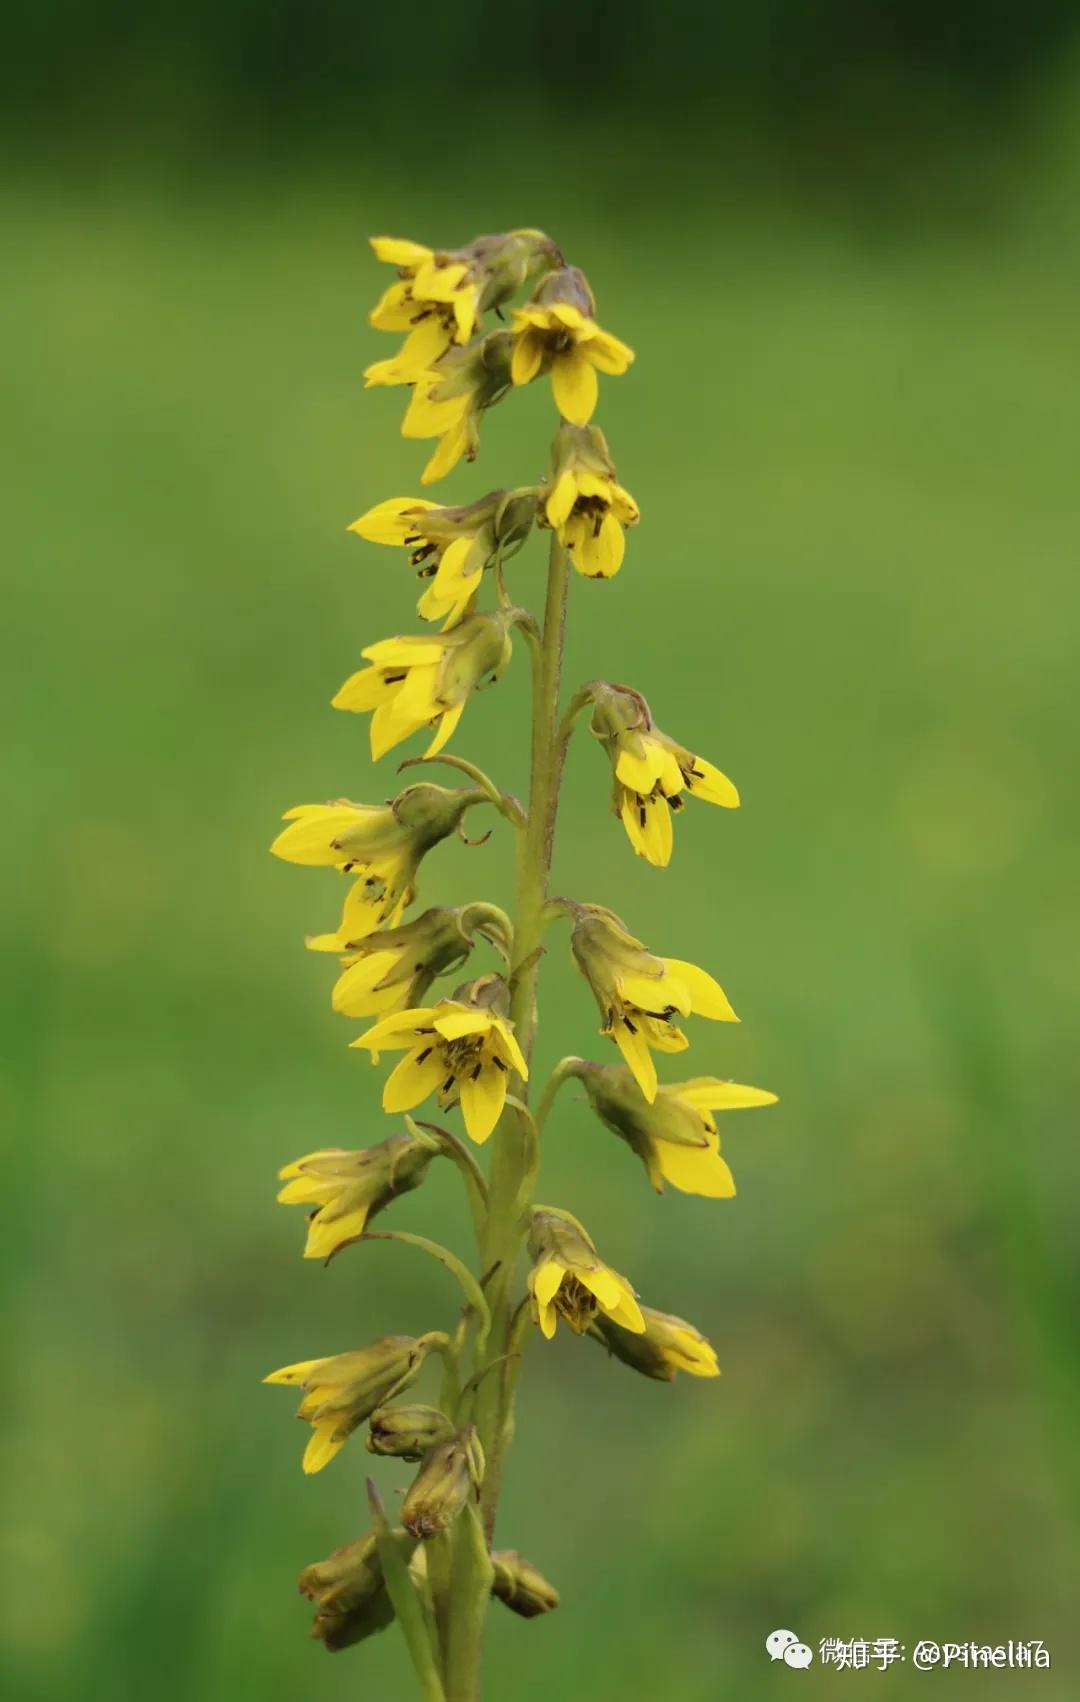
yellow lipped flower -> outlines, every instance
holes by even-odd
[[[521,546],[529,534],[536,505],[536,492],[531,490],[495,490],[472,504],[445,508],[419,498],[391,498],[368,511],[347,528],[370,542],[407,547],[420,579],[428,582],[416,606],[422,619],[445,622],[445,631],[455,626],[469,610],[481,585],[484,569]]]
[[[729,808],[739,807],[739,795],[733,783],[715,766],[686,749],[655,726],[647,700],[631,688],[598,681],[591,686],[593,709],[591,730],[607,751],[614,773],[613,806],[636,853],[656,866],[667,867],[673,850],[672,814],[683,808],[683,791],[703,801]]]
[[[428,635],[406,635],[383,640],[364,649],[361,654],[372,665],[349,676],[331,701],[335,708],[358,713],[373,712],[370,732],[372,756],[375,761],[420,728],[434,725],[436,732],[424,754],[431,757],[444,747],[459,722],[469,697],[489,674],[493,683],[503,672],[511,657],[510,613],[500,611],[469,614],[449,631]]]
[[[302,1464],[305,1474],[320,1471],[340,1450],[350,1435],[378,1406],[415,1382],[428,1351],[445,1349],[449,1340],[442,1332],[430,1332],[423,1336],[389,1335],[353,1352],[299,1362],[279,1369],[263,1379],[264,1383],[300,1387],[304,1392],[297,1415],[312,1426],[313,1434],[307,1445]]]
[[[282,860],[309,866],[324,866],[361,875],[346,898],[339,930],[307,939],[309,949],[339,951],[388,922],[393,925],[415,894],[415,882],[421,859],[430,848],[459,828],[465,811],[476,801],[476,793],[423,782],[406,788],[387,805],[361,805],[342,799],[326,804],[308,804],[287,811],[284,819],[290,824],[275,838],[270,850]]]
[[[720,985],[700,967],[683,960],[654,957],[642,943],[629,934],[619,917],[602,906],[562,903],[574,916],[571,944],[575,961],[593,991],[603,1018],[601,1033],[614,1040],[646,1100],[652,1105],[657,1095],[657,1074],[652,1052],[679,1053],[689,1045],[686,1036],[673,1022],[672,1017],[696,1015],[719,1021],[739,1021]]]
[[[578,1334],[583,1334],[600,1312],[631,1331],[644,1331],[645,1324],[630,1282],[601,1260],[592,1241],[579,1221],[567,1212],[553,1208],[534,1207],[530,1221],[529,1248],[534,1263],[527,1280],[534,1319],[546,1339],[553,1338],[559,1316]]]
[[[343,971],[331,992],[332,1009],[350,1017],[385,1015],[419,1005],[436,978],[459,966],[467,959],[477,934],[490,941],[507,961],[512,939],[512,927],[504,913],[496,907],[480,902],[454,908],[438,907],[427,910],[414,921],[348,942]]]
[[[617,376],[626,372],[635,354],[626,344],[600,328],[595,319],[595,303],[585,277],[577,267],[565,267],[548,275],[537,288],[529,305],[513,311],[514,340],[512,379],[515,387],[530,383],[540,372],[550,370],[555,403],[565,420],[582,427],[588,423],[594,411],[598,395],[597,370]]]
[[[309,1215],[307,1237],[303,1255],[307,1259],[326,1259],[364,1233],[367,1222],[401,1196],[420,1186],[437,1148],[406,1129],[369,1148],[353,1151],[321,1149],[292,1162],[278,1172],[285,1185],[276,1196],[280,1203],[299,1204],[316,1208]]]
[[[428,485],[447,475],[463,456],[472,461],[479,451],[479,424],[482,414],[505,396],[511,386],[510,367],[513,338],[510,332],[495,332],[475,339],[463,348],[452,348],[416,381],[401,429],[406,438],[424,439],[438,437],[439,443],[421,475],[421,484]]]
[[[712,1077],[698,1077],[682,1083],[660,1085],[652,1103],[646,1100],[631,1071],[617,1065],[601,1066],[581,1061],[567,1073],[580,1077],[595,1112],[640,1157],[652,1186],[661,1193],[666,1182],[683,1192],[713,1198],[731,1198],[737,1190],[729,1167],[720,1154],[719,1132],[713,1112],[776,1104],[778,1096],[768,1091]]]
[[[414,383],[454,345],[467,343],[473,335],[481,313],[504,303],[540,266],[557,264],[558,252],[543,232],[523,231],[479,238],[462,249],[440,252],[404,239],[377,237],[370,240],[377,259],[398,268],[398,280],[388,288],[369,317],[375,329],[408,333],[396,357],[370,366],[364,374],[367,386]]]
[[[597,1317],[589,1331],[591,1336],[605,1345],[612,1354],[640,1373],[654,1380],[673,1381],[678,1371],[699,1377],[714,1377],[720,1374],[716,1353],[706,1338],[693,1326],[680,1318],[643,1305],[640,1310],[645,1327],[642,1333],[632,1333],[606,1317]]]
[[[625,551],[624,529],[639,522],[639,509],[628,491],[616,482],[615,469],[603,433],[595,426],[562,425],[554,440],[547,482],[541,489],[537,513],[538,523],[554,529],[574,568],[586,578],[609,578],[619,571]]]
[[[441,1107],[459,1102],[468,1135],[479,1144],[488,1139],[503,1112],[511,1070],[527,1080],[528,1069],[509,1019],[494,1006],[505,1003],[505,987],[499,977],[485,977],[435,1005],[402,1011],[382,1020],[351,1044],[378,1054],[382,1049],[407,1051],[386,1081],[382,1098],[383,1109],[389,1113],[412,1110],[436,1090]]]

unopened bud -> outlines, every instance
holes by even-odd
[[[454,1434],[453,1422],[437,1408],[418,1404],[380,1407],[371,1416],[367,1447],[372,1454],[398,1457],[410,1461],[420,1461],[435,1447],[450,1440]]]
[[[491,1558],[495,1569],[491,1593],[521,1617],[530,1618],[552,1611],[560,1605],[560,1592],[524,1557],[512,1550],[493,1551]]]
[[[337,1550],[325,1560],[306,1567],[299,1576],[299,1592],[317,1605],[311,1634],[333,1652],[346,1648],[383,1629],[393,1620],[394,1613],[378,1560],[374,1536],[370,1534]]]
[[[471,1493],[477,1493],[483,1478],[484,1464],[483,1451],[474,1426],[470,1425],[459,1431],[451,1440],[431,1449],[405,1498],[402,1508],[402,1524],[415,1537],[424,1541],[446,1529],[463,1510]]]

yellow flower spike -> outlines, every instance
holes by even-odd
[[[604,1344],[612,1354],[643,1375],[655,1380],[672,1381],[680,1371],[696,1377],[713,1377],[721,1375],[716,1354],[710,1343],[695,1327],[678,1317],[643,1306],[641,1312],[645,1327],[643,1332],[632,1333],[606,1317],[597,1317],[589,1331],[590,1336]]]
[[[578,1334],[584,1333],[600,1313],[631,1331],[644,1331],[645,1325],[634,1291],[628,1281],[601,1260],[592,1241],[578,1220],[565,1211],[546,1207],[534,1207],[530,1224],[529,1249],[534,1262],[527,1281],[534,1319],[546,1339],[553,1338],[559,1316]]]
[[[616,376],[626,372],[635,354],[626,344],[601,329],[595,320],[595,304],[585,277],[577,267],[566,267],[545,276],[527,307],[513,310],[514,342],[511,377],[516,387],[531,382],[540,372],[550,370],[555,401],[562,416],[573,425],[585,426],[592,416],[598,397],[597,370]]]
[[[689,1042],[671,1018],[693,1014],[720,1021],[739,1021],[720,985],[700,967],[683,960],[655,957],[627,931],[618,916],[601,906],[563,902],[574,918],[571,945],[576,964],[594,992],[604,1022],[601,1032],[614,1040],[646,1100],[652,1105],[657,1095],[657,1073],[651,1052],[681,1052]]]
[[[374,761],[425,725],[437,729],[425,753],[431,757],[444,747],[460,719],[469,698],[488,674],[497,681],[511,658],[511,612],[471,613],[450,630],[439,634],[398,636],[366,647],[361,654],[372,665],[350,676],[331,700],[335,708],[372,715],[370,735]]]
[[[404,239],[374,238],[371,243],[377,258],[398,268],[398,280],[387,289],[369,317],[375,329],[408,334],[396,357],[370,365],[365,372],[365,385],[404,385],[418,382],[455,345],[465,345],[473,335],[481,313],[506,301],[534,271],[558,263],[558,252],[542,232],[520,232],[480,238],[458,251],[437,251]]]
[[[308,939],[309,949],[339,951],[388,922],[393,927],[405,905],[413,899],[419,865],[426,852],[459,827],[466,810],[476,801],[476,794],[423,782],[407,787],[387,805],[371,806],[338,800],[330,804],[301,805],[286,813],[287,826],[275,839],[270,850],[283,860],[310,866],[323,866],[361,875],[347,896],[339,930]]]
[[[481,585],[483,572],[501,553],[519,548],[529,534],[536,506],[535,490],[495,490],[472,504],[447,508],[419,499],[395,499],[379,504],[356,521],[347,529],[373,542],[407,547],[420,579],[428,582],[416,608],[423,619],[445,621],[444,631],[455,627],[469,610]]]
[[[607,751],[614,777],[613,810],[620,818],[635,852],[655,866],[667,867],[673,850],[672,814],[683,809],[684,794],[727,808],[737,808],[740,801],[736,786],[715,766],[686,749],[655,726],[649,705],[641,694],[628,687],[597,680],[588,688],[593,706],[591,731]]]
[[[300,1594],[316,1605],[311,1635],[322,1641],[327,1650],[334,1652],[351,1646],[393,1623],[395,1611],[385,1584],[374,1535],[370,1534],[337,1550],[325,1560],[305,1567],[298,1579]]]
[[[277,1195],[278,1203],[312,1206],[303,1256],[307,1259],[326,1259],[364,1233],[367,1222],[397,1199],[420,1185],[436,1150],[407,1130],[363,1150],[322,1149],[291,1162],[278,1173],[284,1185]]]
[[[406,1054],[384,1084],[382,1103],[386,1112],[410,1111],[435,1092],[443,1108],[459,1102],[467,1133],[477,1144],[488,1140],[503,1112],[511,1070],[526,1080],[529,1072],[509,1019],[497,1007],[506,1003],[506,986],[496,975],[479,979],[436,1005],[399,1012],[380,1021],[351,1044],[377,1054],[383,1050],[404,1050]]]
[[[711,1077],[699,1077],[683,1083],[661,1085],[652,1103],[645,1098],[631,1071],[618,1065],[602,1066],[581,1061],[570,1071],[582,1081],[594,1110],[603,1122],[640,1157],[652,1186],[660,1193],[667,1182],[680,1191],[712,1198],[731,1198],[737,1190],[729,1167],[720,1154],[719,1132],[712,1112],[776,1104],[777,1096],[771,1092]]]
[[[304,1473],[316,1473],[333,1459],[356,1428],[382,1403],[415,1382],[427,1352],[446,1347],[447,1337],[439,1332],[429,1332],[426,1336],[389,1335],[353,1352],[299,1362],[279,1369],[263,1379],[264,1383],[298,1387],[305,1391],[297,1414],[311,1425],[313,1432],[302,1461]]]
[[[617,482],[606,440],[598,427],[563,425],[554,440],[547,481],[541,490],[537,514],[539,524],[553,528],[577,572],[589,578],[610,578],[621,568],[625,548],[624,529],[639,522],[639,509],[630,494]]]
[[[463,456],[472,461],[479,451],[479,423],[484,412],[504,397],[511,385],[510,371],[513,337],[510,332],[496,332],[474,339],[462,348],[451,348],[423,374],[417,377],[401,428],[405,438],[439,438],[439,443],[420,478],[423,485],[432,484],[447,474]]]

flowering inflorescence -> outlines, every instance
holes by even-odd
[[[628,685],[595,679],[578,689],[560,720],[559,699],[569,566],[588,579],[610,579],[623,564],[626,532],[640,517],[597,424],[598,374],[622,375],[634,352],[599,325],[590,284],[543,232],[518,229],[443,251],[395,238],[374,239],[375,254],[397,273],[370,316],[374,328],[403,336],[397,352],[367,368],[368,385],[408,387],[403,435],[439,440],[420,481],[427,486],[477,453],[483,415],[513,390],[549,375],[558,418],[543,479],[451,507],[415,496],[378,501],[348,528],[364,540],[405,550],[422,584],[416,614],[439,629],[376,640],[333,698],[333,707],[369,715],[372,759],[425,730],[424,760],[450,765],[468,784],[410,783],[384,804],[337,800],[294,807],[271,848],[282,860],[335,869],[349,881],[338,926],[306,943],[341,960],[330,998],[335,1012],[370,1024],[351,1040],[381,1068],[390,1132],[358,1150],[323,1146],[284,1165],[279,1200],[309,1208],[304,1257],[328,1262],[356,1242],[390,1238],[434,1255],[460,1282],[465,1307],[450,1329],[380,1336],[360,1347],[288,1365],[266,1379],[302,1390],[299,1416],[311,1426],[303,1470],[321,1471],[365,1423],[368,1451],[419,1466],[395,1521],[369,1481],[373,1530],[301,1573],[300,1590],[316,1605],[313,1634],[335,1650],[398,1620],[424,1696],[439,1702],[475,1702],[482,1622],[490,1596],[529,1618],[558,1606],[558,1591],[524,1558],[491,1545],[521,1356],[530,1331],[553,1338],[559,1320],[649,1379],[718,1375],[716,1353],[694,1324],[641,1303],[629,1279],[604,1261],[588,1231],[568,1210],[535,1202],[541,1136],[560,1085],[577,1080],[596,1118],[637,1154],[652,1186],[721,1199],[735,1194],[715,1113],[769,1104],[774,1094],[709,1075],[662,1083],[655,1057],[688,1048],[687,1019],[739,1021],[721,985],[696,963],[655,953],[599,902],[548,895],[558,791],[569,737],[583,712],[611,764],[614,809],[637,855],[662,868],[673,856],[673,818],[687,795],[731,809],[740,799],[724,773],[658,728],[645,697]],[[466,759],[443,753],[474,693],[502,677],[518,636],[534,661],[532,756],[527,808]],[[543,933],[567,921],[573,960],[592,993],[618,1062],[564,1058],[532,1111],[528,1102]],[[476,808],[495,808],[517,836],[517,899],[513,918],[487,900],[417,908],[423,859],[454,833],[470,844],[464,820]],[[453,1162],[466,1188],[477,1240],[475,1268],[441,1244],[402,1230],[372,1231],[372,1221],[426,1181],[437,1157]],[[536,529],[551,537],[544,621],[510,599],[505,568]],[[442,1364],[438,1387],[425,1401],[405,1400],[430,1358]],[[460,1121],[464,1132],[408,1116],[427,1102]],[[490,1140],[494,1155],[486,1177],[473,1150]],[[494,310],[505,323],[485,330],[484,316]]]

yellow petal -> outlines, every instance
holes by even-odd
[[[740,802],[738,791],[730,779],[717,768],[700,757],[694,757],[694,765],[687,782],[688,789],[692,795],[708,802],[730,808],[738,807]]]
[[[572,423],[583,426],[589,421],[595,408],[598,395],[598,382],[595,369],[576,345],[573,349],[555,355],[552,365],[552,385],[556,404],[563,417]]]
[[[713,1020],[737,1022],[739,1020],[723,990],[715,980],[696,965],[678,959],[663,959],[667,971],[686,987],[690,995],[693,1013]]]
[[[778,1103],[778,1097],[772,1092],[717,1078],[705,1077],[674,1085],[670,1091],[696,1109],[712,1111],[755,1107]]]
[[[370,244],[377,260],[399,267],[415,268],[431,258],[432,249],[410,240],[384,236],[370,237]]]
[[[512,383],[516,386],[526,385],[535,378],[541,367],[544,347],[542,339],[531,330],[525,330],[516,341],[512,355],[511,372]]]
[[[334,1439],[333,1433],[335,1425],[331,1423],[326,1426],[317,1426],[309,1440],[302,1461],[302,1468],[305,1474],[314,1474],[322,1469],[339,1453],[347,1438]]]
[[[491,1062],[484,1062],[475,1078],[471,1075],[459,1080],[460,1102],[466,1129],[471,1139],[479,1144],[485,1142],[496,1127],[503,1110],[507,1089],[506,1072]]]
[[[557,530],[565,524],[578,497],[578,486],[573,472],[567,469],[560,476],[546,501],[545,508],[546,517],[550,525]]]
[[[446,1073],[446,1060],[438,1046],[430,1042],[424,1046],[415,1049],[399,1062],[384,1084],[382,1102],[383,1110],[391,1114],[413,1109],[433,1092]]]
[[[421,476],[421,484],[425,486],[436,482],[450,472],[469,448],[470,438],[467,419],[462,419],[460,423],[447,430],[441,438],[438,446],[426,465]]]
[[[621,526],[610,511],[604,515],[598,531],[590,525],[572,553],[573,566],[585,576],[592,578],[612,578],[618,571],[624,558],[625,538]]]
[[[729,1167],[720,1155],[714,1138],[706,1147],[697,1147],[659,1141],[654,1144],[664,1179],[680,1191],[709,1198],[729,1198],[735,1195],[735,1182]]]
[[[439,505],[425,499],[415,498],[395,498],[379,503],[367,511],[346,529],[369,541],[390,545],[404,545],[407,538],[417,534],[419,517]]]
[[[614,1028],[610,1031],[624,1059],[648,1103],[654,1103],[657,1090],[657,1073],[648,1044],[640,1030],[627,1027],[625,1020],[616,1020]]]

